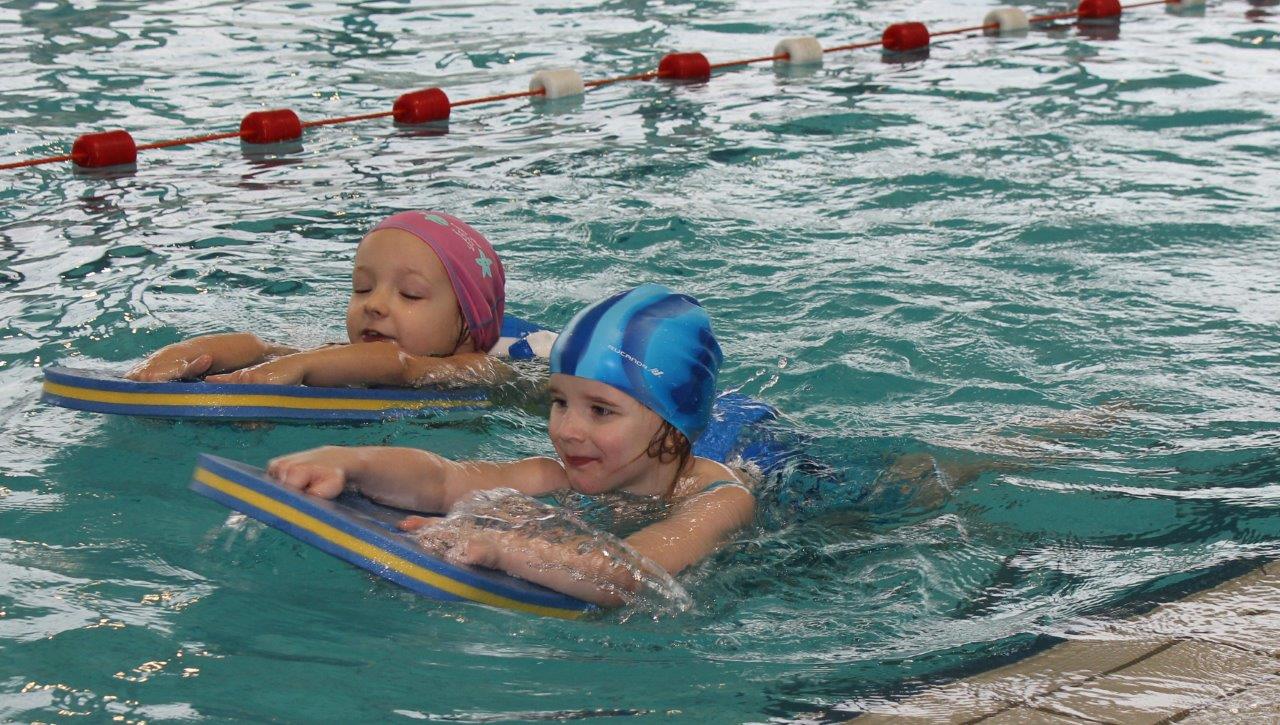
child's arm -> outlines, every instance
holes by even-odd
[[[404,386],[437,383],[464,383],[478,385],[496,385],[507,381],[511,368],[494,357],[481,353],[465,353],[444,357],[415,356],[404,352],[393,342],[361,343],[328,346],[280,357],[249,368],[207,378],[210,382],[334,386],[372,384]]]
[[[543,495],[568,485],[563,469],[556,461],[545,458],[532,458],[506,463],[478,462],[456,462],[423,450],[392,447],[346,447],[326,446],[273,459],[268,466],[268,473],[285,486],[323,498],[334,498],[349,486],[376,502],[400,508],[429,512],[446,512],[459,499],[475,490],[504,487],[513,488],[531,496]]]
[[[626,539],[627,543],[673,576],[710,555],[753,519],[755,512],[755,498],[749,490],[741,485],[726,485],[690,497],[677,504],[668,517],[637,532]]]
[[[460,540],[447,554],[451,561],[497,569],[601,606],[612,607],[623,605],[644,584],[636,575],[636,562],[597,546],[584,547],[585,540],[549,541],[517,532],[486,529],[470,529],[459,533]],[[628,537],[625,542],[636,552],[672,575],[708,556],[751,520],[754,514],[755,503],[753,495],[743,487],[734,485],[695,495],[678,504],[670,516]],[[415,528],[425,522],[412,519],[401,528]]]
[[[208,372],[216,373],[257,364],[273,356],[295,353],[295,349],[268,342],[251,333],[227,333],[201,336],[167,346],[157,351],[125,374],[126,379],[147,382],[157,382],[198,377]]]

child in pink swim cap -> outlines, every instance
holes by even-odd
[[[349,345],[331,345],[303,351],[268,342],[249,332],[201,336],[162,348],[126,374],[127,379],[143,381],[160,381],[201,377],[212,382],[329,385],[378,384],[401,385],[460,382],[484,383],[501,381],[508,368],[489,354],[499,337],[505,307],[505,277],[502,263],[487,240],[467,224],[449,214],[433,211],[412,211],[395,214],[379,223],[364,237],[356,251],[346,323]]]

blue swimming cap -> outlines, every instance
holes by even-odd
[[[707,426],[715,396],[717,374],[723,355],[712,331],[709,316],[694,298],[676,293],[661,285],[649,283],[590,305],[578,313],[558,336],[550,355],[550,372],[572,375],[606,383],[634,397],[684,434],[691,442],[696,440]]]

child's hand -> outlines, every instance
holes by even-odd
[[[215,383],[259,384],[282,385],[294,385],[303,384],[307,371],[305,364],[300,359],[301,353],[278,358],[246,368],[222,374],[206,376],[205,381]]]
[[[445,556],[446,560],[455,564],[486,567],[492,569],[503,569],[502,560],[502,554],[505,548],[504,543],[498,539],[506,537],[509,532],[497,532],[481,530],[476,530],[470,535],[464,536]]]
[[[176,380],[197,378],[209,370],[215,357],[211,354],[201,351],[186,343],[179,343],[164,347],[124,374],[126,379],[143,382],[163,382]]]
[[[350,449],[332,446],[327,446],[271,459],[266,470],[270,476],[288,488],[326,499],[335,498],[344,491],[348,478],[348,472],[355,455]]]
[[[480,566],[493,569],[502,569],[502,551],[518,544],[512,541],[513,533],[479,528],[472,525],[448,519],[433,520],[414,516],[403,520],[399,525],[402,530],[418,530],[417,538],[420,545],[429,552],[451,563],[463,565]]]

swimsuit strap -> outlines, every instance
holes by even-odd
[[[717,489],[725,487],[736,487],[741,489],[749,494],[755,495],[748,486],[739,481],[733,480],[720,480],[712,483],[695,495],[699,495],[711,492]]]

